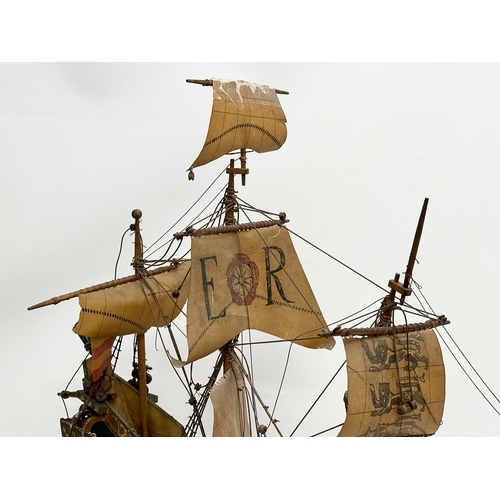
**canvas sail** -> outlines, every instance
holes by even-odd
[[[424,436],[434,434],[440,425],[444,409],[445,389],[445,373],[441,350],[436,335],[432,329],[404,334],[371,336],[362,338],[344,338],[347,362],[348,386],[346,402],[347,418],[338,436]],[[401,402],[413,400],[416,404],[414,409],[406,407],[404,415],[397,412]]]
[[[213,437],[251,437],[249,420],[246,402],[246,392],[244,386],[239,388],[233,369],[229,369],[219,381],[215,384],[210,393],[210,397],[214,411]]]
[[[91,339],[92,353],[93,376],[96,381],[109,364],[111,357],[111,349],[115,337],[130,334],[144,334],[151,326],[161,327],[171,322],[181,311],[186,301],[188,294],[188,275],[190,268],[190,262],[185,262],[169,272],[131,282],[106,289],[79,295],[79,303],[81,307],[79,320],[73,329],[75,333]],[[173,296],[173,292],[178,292],[178,297]]]
[[[318,333],[328,331],[327,326],[295,251],[287,229],[278,225],[256,229],[239,230],[230,226],[213,229],[227,232],[217,234],[201,235],[193,234],[192,239],[190,289],[188,298],[187,317],[188,356],[186,362],[174,361],[177,366],[193,362],[219,349],[241,332],[250,329],[259,330],[310,348],[334,347],[334,338],[319,338]]]
[[[259,153],[277,150],[284,144],[287,135],[286,124],[286,118],[274,89],[266,86],[240,81],[213,80],[213,107],[205,143],[198,157],[192,164],[191,169],[208,163],[230,152],[244,148],[248,148]]]

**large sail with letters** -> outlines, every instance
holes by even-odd
[[[191,363],[219,349],[244,330],[256,329],[310,348],[331,348],[334,344],[333,338],[320,338],[317,334],[327,332],[328,328],[295,251],[287,229],[279,223],[251,229],[237,225],[192,232],[190,291],[188,296],[187,317],[188,356],[185,363]]]

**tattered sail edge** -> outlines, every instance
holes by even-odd
[[[332,350],[336,343],[335,339],[331,336],[327,338],[318,334],[314,337],[310,336],[306,338],[300,338],[308,335],[308,333],[304,333],[293,338],[282,338],[278,336],[284,342],[289,342],[311,349],[323,349]],[[221,348],[235,336],[233,335],[218,347],[209,353],[202,356],[197,355],[192,357],[190,356],[193,346],[189,351],[188,356],[186,360],[178,359],[171,355],[169,351],[166,352],[171,364],[177,368],[181,368],[198,360],[208,356]],[[311,339],[322,338],[322,343],[316,346],[311,346],[307,344]],[[251,329],[266,334],[276,336],[274,333],[254,328]]]
[[[213,86],[213,104],[206,138],[203,147],[198,156],[188,170],[204,165],[234,151],[247,148],[260,153],[278,150],[285,143],[287,135],[286,119],[275,89],[271,87],[239,80],[212,80]],[[270,113],[255,113],[260,106],[272,108]],[[235,108],[228,110],[221,108],[224,100]],[[249,133],[244,140],[239,134],[244,129]],[[274,123],[270,130],[266,124]],[[245,89],[249,90],[248,95],[244,95]],[[253,112],[246,109],[254,106]],[[227,124],[225,116],[231,118]],[[251,127],[252,133],[248,132]],[[276,126],[278,122],[280,126]]]
[[[281,109],[281,105],[277,96],[275,88],[266,85],[258,84],[242,80],[216,79],[212,79],[213,85],[213,98],[221,100],[225,97],[236,106],[240,110],[244,108],[245,99],[248,99],[248,96],[243,96],[241,90],[242,86],[248,86],[252,93],[256,93],[262,91],[265,95],[267,99],[259,99],[261,105],[278,105]],[[224,84],[228,85],[234,83],[236,87],[236,93],[240,99],[234,100],[228,91],[224,89]],[[286,122],[286,117],[284,121]]]

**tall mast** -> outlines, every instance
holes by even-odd
[[[149,434],[148,424],[147,381],[145,338],[145,333],[137,334],[138,361],[138,383],[140,407],[140,432],[142,437],[147,437]],[[134,209],[131,216],[135,219],[135,223],[131,225],[131,230],[135,231],[134,258],[133,265],[135,273],[138,277],[144,269],[143,259],[142,240],[140,233],[140,219],[142,216],[142,211],[138,209]]]
[[[224,224],[225,226],[237,224],[235,213],[238,209],[235,194],[236,195],[234,178],[237,173],[242,176],[242,185],[245,186],[245,176],[249,173],[249,169],[246,166],[246,149],[242,148],[240,152],[240,167],[235,167],[235,159],[230,159],[230,166],[225,170],[228,175],[228,184],[226,190],[224,202],[225,204],[225,211]],[[223,356],[223,370],[225,374],[232,367],[232,359],[233,341],[231,341],[221,349]]]
[[[394,278],[389,281],[390,292],[383,300],[376,326],[392,326],[392,314],[394,310],[396,293],[400,293],[400,305],[403,305],[407,296],[409,296],[412,292],[410,285],[414,266],[422,233],[429,199],[425,197],[424,201],[416,230],[406,270],[404,283],[399,282],[400,274],[396,274]]]
[[[415,263],[419,245],[423,229],[428,202],[428,198],[425,198],[421,212],[409,258],[405,275],[405,280],[403,286],[403,290],[409,290],[409,293],[401,295],[400,304],[404,304],[405,297],[411,293],[411,289],[409,288],[410,282],[412,278],[413,268]]]
[[[235,159],[230,159],[230,165],[226,170],[228,181],[223,202],[223,224],[228,230],[238,224],[238,202],[235,189],[235,175],[241,175],[242,186],[246,185],[246,177],[249,173],[247,166],[247,150],[259,153],[274,151],[282,146],[286,139],[286,119],[276,94],[288,94],[288,92],[240,81],[207,80],[197,80],[187,79],[188,83],[214,87],[213,107],[206,140],[200,153],[188,170],[188,180],[194,180],[193,168],[209,163],[226,154],[232,154],[239,150],[240,167],[235,166]],[[224,374],[232,369],[240,392],[244,386],[240,369],[233,361],[235,342],[239,335],[235,337],[220,348]],[[263,433],[262,427],[258,432]]]

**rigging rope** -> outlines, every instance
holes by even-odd
[[[251,362],[249,371],[252,375],[251,377],[243,370],[252,387],[252,398],[253,402],[249,405],[249,411],[251,406],[256,416],[256,405],[255,398],[256,392],[251,382],[253,379],[253,360],[252,345],[280,342],[289,342],[289,347],[284,369],[279,387],[270,417],[271,422],[274,421],[274,416],[281,393],[288,368],[293,342],[289,340],[279,340],[259,342],[252,342],[250,329],[249,332],[249,342],[237,344],[241,346],[249,345]],[[210,379],[198,402],[193,405],[193,414],[188,423],[185,429],[190,431],[191,435],[195,435],[199,426],[204,436],[205,434],[201,420],[201,416],[206,406],[211,388],[215,382],[215,372],[220,370],[220,365],[217,370],[218,361],[214,369],[214,380]],[[161,259],[165,258],[170,251],[174,241],[174,237],[153,251],[152,248],[185,217],[199,202],[212,187],[225,171],[225,168],[207,188],[202,194],[180,218],[161,236],[148,248],[149,256],[168,245]],[[224,210],[224,204],[223,200],[218,203],[217,208],[213,213],[200,221],[199,218],[204,211],[208,208],[221,193],[225,189],[225,185],[210,202],[201,210],[196,218],[191,223],[192,226],[196,221],[200,222],[206,220],[206,224],[202,227],[207,227],[217,223],[221,224]],[[386,289],[352,268],[346,264],[291,230],[287,228],[289,232],[315,249],[348,269],[370,283],[386,292]],[[239,198],[235,194],[234,198],[238,203],[240,210],[235,210],[238,218],[241,211],[248,220],[251,221],[246,211],[253,211],[262,215],[268,218],[278,215],[256,209]],[[355,321],[364,322],[362,318],[376,316],[377,312],[368,312],[362,315],[359,314],[364,311],[380,300],[380,299],[369,305],[357,312],[341,320],[343,322],[347,320],[350,324]],[[290,435],[293,435],[309,414],[345,364],[346,362],[343,363],[300,421]],[[438,333],[444,344],[472,383],[495,411],[500,415],[498,411],[475,383],[444,340],[439,332]],[[479,374],[450,335],[446,328],[444,328],[446,332],[461,354],[484,385],[499,403],[499,400]],[[185,385],[180,375],[174,370],[190,396],[194,399],[194,395],[191,388],[193,384],[192,373],[193,366],[191,364],[191,381],[184,368],[183,370],[187,385]],[[420,315],[428,318],[429,316],[419,299],[416,297],[423,309],[419,310],[407,304],[410,313]],[[115,267],[115,279],[116,277],[118,263],[121,255],[124,238],[129,229],[122,235],[119,252]],[[436,314],[432,309],[421,291],[421,287],[415,282],[416,286],[420,292],[423,298],[434,314],[437,318]],[[169,323],[168,328],[177,353],[177,346]],[[159,329],[157,329],[158,335],[165,351],[167,353],[165,345]],[[312,436],[316,436],[341,426],[340,424]],[[172,257],[181,248],[182,239],[173,253],[172,251]],[[248,362],[242,351],[242,357],[248,368]],[[404,313],[405,321],[408,324],[405,312],[399,308]],[[184,257],[189,253],[189,249],[183,256]],[[409,357],[408,360],[408,370],[409,368]],[[155,264],[148,263],[150,266]],[[409,348],[407,345],[407,352]]]
[[[261,398],[251,380],[248,373],[243,366],[241,361],[234,352],[235,351],[230,351],[233,361],[237,363],[242,372],[249,384],[253,392],[259,401],[262,407],[268,416],[270,416],[268,408],[264,403]],[[279,435],[282,436],[281,432],[277,425],[277,419],[271,419],[270,423],[272,423]]]
[[[205,195],[217,181],[222,175],[226,171],[225,167],[220,173],[198,198],[184,214],[166,231],[151,245],[146,249],[151,252],[151,248],[155,245],[170,232],[173,228],[177,226],[180,222],[198,203]],[[208,205],[200,212],[200,214],[206,209]],[[216,196],[220,195],[221,190]]]
[[[382,290],[386,291],[386,289],[352,268],[343,262],[333,256],[312,243],[298,234],[292,230],[288,228],[288,231],[295,236],[314,248],[351,271],[369,282]],[[254,211],[263,215],[269,217],[270,212],[266,212],[258,209],[245,202],[238,197],[237,198],[238,200],[243,202],[246,206],[250,208]]]
[[[246,364],[250,379],[254,381],[254,372],[253,349],[253,344],[252,340],[251,329],[248,327],[247,332],[249,340],[248,345],[249,349],[250,361],[249,363],[244,353],[242,348],[240,351],[242,358]],[[251,391],[251,406],[253,410],[256,428],[258,434],[258,420],[256,399],[255,395],[253,391]]]
[[[464,367],[460,362],[455,354],[450,347],[443,338],[438,330],[438,334],[443,343],[464,373],[473,385],[493,409],[499,416],[500,413],[488,398],[481,390]],[[497,401],[500,402],[500,401],[477,371],[457,344],[454,340],[451,335],[448,331],[445,326],[442,326],[450,339],[463,357],[484,385]],[[418,289],[423,299],[427,305],[431,310],[433,314],[436,314],[433,309],[427,300],[419,287]],[[416,297],[420,304],[422,308],[424,308],[420,300]]]
[[[77,374],[83,366],[85,362],[88,358],[90,355],[90,353],[87,353],[85,357],[80,364],[77,369],[74,373],[72,377],[71,377],[64,390],[63,393],[67,391],[71,383]],[[66,403],[65,402],[65,398],[61,397],[66,413],[67,418],[69,418],[69,415]]]
[[[344,424],[342,423],[324,430],[318,433],[312,435],[309,437],[316,437],[320,435],[335,429],[343,426]]]
[[[115,265],[115,269],[114,278],[116,281],[117,277],[117,269],[121,254],[122,251],[124,238],[126,234],[130,231],[130,226],[123,234],[121,238],[119,250]]]
[[[335,261],[348,269],[362,278],[366,280],[375,286],[385,291],[386,289],[368,278],[341,261],[325,251],[315,245],[299,235],[293,231],[288,229],[290,233],[294,234],[297,237],[317,250],[321,252]]]
[[[285,377],[287,372],[289,361],[290,359],[292,346],[295,344],[291,343],[290,344],[288,350],[287,357],[286,355],[286,360],[281,380],[276,397],[274,403],[273,409],[271,413],[271,419],[273,419],[283,386]]]
[[[346,359],[341,365],[322,391],[319,395],[306,413],[297,425],[290,435],[291,438],[293,435],[308,415],[312,410],[332,382],[336,377],[340,371],[346,364]]]

